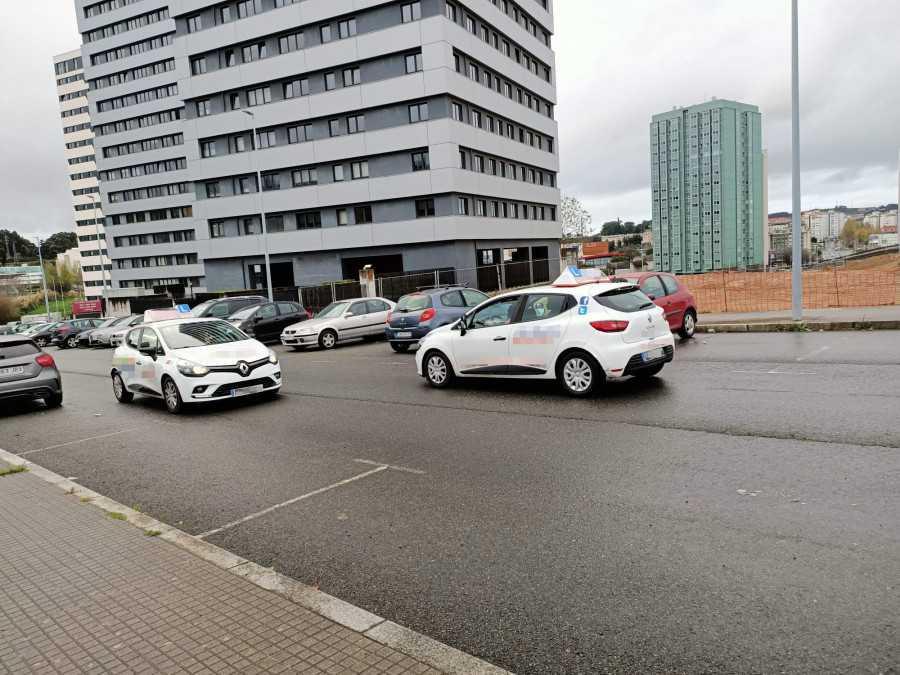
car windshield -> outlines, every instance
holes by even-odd
[[[349,304],[348,302],[334,302],[327,306],[320,312],[316,316],[316,318],[334,318],[340,316],[345,310]]]
[[[104,328],[115,324],[121,319],[117,318],[110,318],[105,320],[96,327],[99,328]]]
[[[257,312],[262,305],[252,305],[239,310],[233,314],[228,318],[231,319],[243,320],[252,316],[256,312]]]
[[[159,330],[167,345],[173,350],[243,341],[249,339],[245,334],[225,321],[216,320],[208,321],[192,321],[164,327]]]
[[[636,286],[623,286],[595,296],[594,299],[600,304],[606,307],[622,312],[634,312],[653,307],[654,303]]]
[[[401,297],[396,307],[396,311],[401,312],[421,311],[432,307],[431,295],[413,294]]]
[[[210,308],[215,301],[210,300],[199,304],[192,308],[192,313],[196,316],[202,316],[204,312]]]

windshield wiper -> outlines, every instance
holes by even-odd
[[[652,302],[648,302],[643,304],[638,308],[640,309],[644,309],[650,307],[651,307],[655,304]]]

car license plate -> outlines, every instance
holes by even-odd
[[[664,352],[663,348],[657,348],[642,354],[644,362],[647,362],[659,359],[664,357]]]
[[[234,389],[231,390],[231,397],[235,397],[252,394],[258,393],[262,392],[264,388],[262,384],[252,386]]]
[[[412,333],[410,332],[396,332],[394,337],[401,338],[410,338],[412,337]]]
[[[12,367],[0,368],[0,377],[24,374],[25,370],[24,366],[18,366],[16,367]]]

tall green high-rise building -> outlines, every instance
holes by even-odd
[[[767,217],[763,204],[763,157],[761,141],[761,116],[757,107],[731,101],[715,99],[709,102],[654,115],[650,124],[653,242],[655,267],[659,270],[686,274],[725,269],[742,269],[763,264],[764,225]]]

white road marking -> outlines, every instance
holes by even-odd
[[[101,435],[72,441],[52,446],[30,450],[18,453],[21,456],[41,451],[54,449],[74,444],[86,442],[133,431],[149,428],[147,425],[142,427],[130,428]]]
[[[202,533],[195,536],[201,539],[250,521],[281,508],[341,486],[388,469],[389,467],[385,465],[379,465],[377,468],[313,491],[305,494],[285,501],[226,524],[222,526]]]
[[[797,358],[796,361],[801,361],[815,354],[828,350],[832,346],[839,343],[841,341],[849,339],[845,337],[838,341],[833,342],[828,345],[821,347],[809,353]]]
[[[354,459],[355,462],[385,467],[394,470],[421,475],[425,475],[424,471],[407,467],[392,465],[365,459]]]
[[[770,371],[754,371],[744,370],[730,371],[730,373],[753,374],[767,374],[790,375],[813,375],[817,373],[813,372],[802,372],[780,371],[775,369]]]

